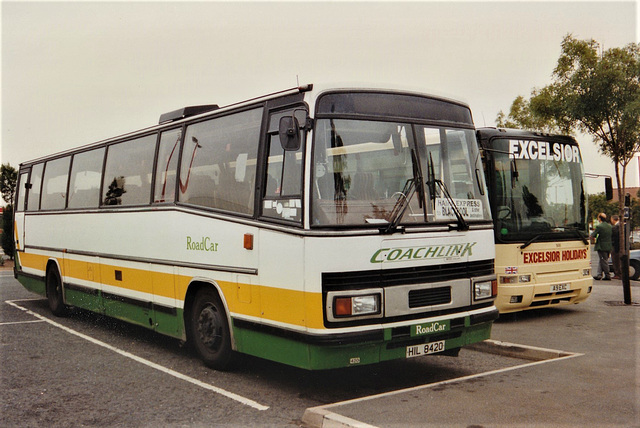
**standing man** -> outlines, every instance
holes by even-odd
[[[595,239],[595,250],[597,251],[599,259],[598,272],[597,276],[594,276],[594,279],[611,280],[608,265],[608,261],[612,247],[612,226],[608,223],[606,214],[601,212],[598,216],[599,223],[591,235],[591,237]]]
[[[611,259],[612,257],[614,275],[613,279],[621,279],[622,275],[620,255],[620,231],[619,216],[615,215],[611,216],[612,224],[612,248]]]

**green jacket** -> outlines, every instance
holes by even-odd
[[[598,225],[595,229],[591,236],[596,239],[595,250],[598,251],[604,251],[611,252],[612,248],[612,228],[611,224],[607,222],[603,222]]]

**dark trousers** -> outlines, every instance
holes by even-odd
[[[599,278],[604,274],[605,279],[610,277],[608,260],[610,255],[609,251],[604,251],[598,250],[599,261],[598,270],[596,277]]]
[[[616,276],[622,276],[621,262],[620,257],[620,253],[614,250],[613,250],[611,254],[611,256],[613,264],[613,270]]]

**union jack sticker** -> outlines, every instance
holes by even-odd
[[[513,267],[505,267],[505,274],[516,274],[518,273],[518,269],[519,268],[511,266]]]

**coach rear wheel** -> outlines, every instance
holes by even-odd
[[[52,313],[56,316],[64,316],[68,312],[64,302],[61,278],[56,268],[51,267],[47,270],[46,281],[46,289],[49,307]]]
[[[225,310],[223,304],[215,291],[211,289],[201,289],[196,296],[192,307],[190,323],[190,339],[194,349],[207,366],[215,369],[222,370],[227,369],[231,362],[233,354],[231,342],[229,326]]]

